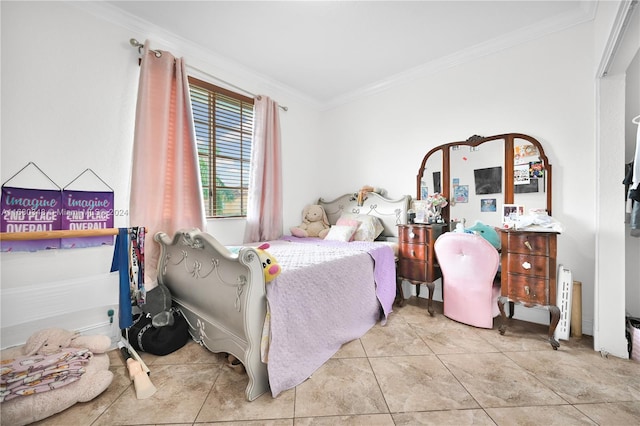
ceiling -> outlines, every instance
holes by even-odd
[[[386,87],[394,82],[499,50],[592,19],[598,2],[593,0],[571,1],[513,1],[109,1],[110,5],[203,48],[212,54],[251,70],[257,75],[321,105],[329,105]]]

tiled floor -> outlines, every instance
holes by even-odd
[[[142,354],[151,371],[150,378],[158,390],[151,398],[138,400],[118,351],[110,352],[111,367],[115,377],[109,389],[93,401],[78,404],[63,412],[38,423],[42,425],[177,425],[206,424],[244,425],[450,425],[576,425],[640,425],[640,363],[613,357],[604,358],[592,349],[593,343],[589,336],[562,341],[559,350],[554,351],[546,341],[547,327],[511,320],[505,336],[500,335],[496,326],[491,330],[479,329],[454,322],[441,315],[441,305],[436,304],[436,316],[428,317],[425,300],[413,297],[403,308],[396,307],[386,326],[377,325],[359,340],[348,343],[307,381],[274,399],[267,393],[251,403],[243,400],[247,377],[225,366],[222,357],[209,352],[192,342],[177,352],[164,357]]]

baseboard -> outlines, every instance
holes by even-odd
[[[515,305],[515,310],[514,319],[546,325],[549,324],[549,311],[542,307],[535,307],[527,308],[521,305]],[[412,296],[416,296],[416,286],[404,281],[403,282],[403,292],[406,299]],[[592,336],[593,334],[593,321],[582,319],[582,334]],[[437,301],[442,302],[442,294],[441,287],[437,281],[434,291],[433,301]],[[428,298],[428,290],[426,285],[422,285],[419,298]]]
[[[118,314],[118,301],[119,287],[117,274],[102,274],[70,280],[38,284],[16,288],[0,289],[1,315],[0,348],[6,348],[24,343],[31,334],[44,328],[57,327],[79,331],[84,334],[102,334],[109,335],[113,333],[108,312],[112,309],[114,313],[113,320],[117,328]]]

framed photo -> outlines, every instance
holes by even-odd
[[[454,186],[454,201],[457,203],[468,203],[469,192],[469,188],[468,185],[456,185],[458,186]]]
[[[429,194],[428,188],[423,179],[421,182],[421,199],[426,200]]]
[[[508,204],[503,204],[503,211],[502,220],[504,228],[513,228],[518,220],[519,216],[524,215],[524,205]]]
[[[481,212],[496,212],[497,204],[496,200],[495,198],[491,198],[489,199],[482,199],[480,200],[481,204]]]
[[[414,220],[415,223],[426,223],[428,220],[428,216],[427,211],[429,207],[427,201],[423,199],[419,200],[413,200],[413,209],[415,212],[416,216]]]

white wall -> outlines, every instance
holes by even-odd
[[[326,175],[329,186],[339,193],[367,184],[386,188],[390,194],[415,194],[416,175],[424,154],[438,144],[463,140],[474,134],[485,136],[513,132],[529,134],[540,141],[553,167],[553,216],[563,224],[565,231],[558,239],[558,262],[572,270],[574,279],[583,281],[583,332],[591,334],[593,319],[594,257],[595,231],[595,197],[594,80],[593,27],[587,23],[432,74],[324,113],[323,122],[327,144],[324,151],[325,164],[331,164],[331,172]],[[548,323],[548,313],[542,311],[533,315],[541,322]]]
[[[625,159],[625,139],[627,96],[637,97],[637,93],[628,93],[626,73],[640,47],[640,15],[636,9],[626,25],[624,18],[626,10],[631,6],[631,2],[600,2],[595,23],[595,53],[601,59],[596,73],[597,103],[597,125],[596,129],[597,149],[597,175],[596,202],[597,226],[596,255],[596,281],[594,303],[595,320],[593,337],[595,349],[628,358],[627,343],[624,330],[626,299],[626,279],[632,278],[634,271],[625,265],[625,258],[637,265],[637,257],[625,257],[638,251],[637,241],[631,242],[628,236],[629,229],[624,223],[625,216],[620,176],[618,171],[623,170]]]
[[[625,126],[625,136],[626,140],[625,147],[625,164],[633,161],[636,147],[638,135],[638,129],[639,125],[632,122],[635,117],[640,115],[640,70],[640,47],[638,50],[631,64],[626,72]],[[626,283],[625,294],[626,307],[625,312],[630,316],[640,318],[640,262],[636,261],[640,258],[640,238],[631,236],[630,228],[630,224],[625,228],[626,242],[626,262],[625,279]]]
[[[574,278],[583,282],[583,331],[588,334],[593,330],[596,231],[596,140],[594,71],[610,28],[611,13],[599,22],[587,23],[401,84],[385,91],[321,113],[305,98],[208,53],[160,29],[113,13],[104,3],[0,2],[2,25],[2,83],[1,176],[3,182],[29,161],[34,161],[55,181],[63,186],[86,168],[91,168],[115,189],[117,208],[128,206],[130,158],[138,71],[136,51],[129,46],[128,38],[151,39],[153,48],[168,49],[177,56],[184,56],[190,65],[250,91],[265,94],[288,106],[290,111],[282,114],[285,229],[299,223],[302,207],[320,195],[328,199],[368,184],[385,188],[391,196],[414,194],[416,175],[423,155],[433,146],[471,136],[515,132],[530,134],[540,140],[553,167],[553,214],[566,228],[558,240],[558,261],[572,270]],[[1,254],[2,348],[20,342],[44,324],[90,329],[105,325],[107,308],[116,304],[116,278],[108,273],[112,250],[108,248]],[[226,220],[209,223],[208,230],[226,244],[238,243],[244,228],[243,221]],[[69,296],[54,300],[46,290],[51,283],[61,296],[85,292],[78,303]],[[544,311],[532,314],[544,323],[548,317]],[[116,226],[127,225],[127,217],[117,217]]]
[[[290,109],[281,114],[283,150],[284,206],[285,228],[299,223],[303,206],[323,191],[322,182],[301,158],[307,157],[307,147],[318,141],[319,116],[315,106],[296,96],[238,68],[234,73],[233,64],[222,63],[224,67],[211,65],[217,59],[156,28],[146,27],[125,17],[112,15],[105,4],[78,2],[3,2],[1,6],[2,64],[2,81],[1,178],[3,183],[29,162],[35,162],[58,186],[64,186],[89,167],[114,189],[116,209],[128,210],[132,141],[139,68],[137,63],[138,51],[129,45],[129,39],[151,40],[153,48],[169,48],[176,56],[184,56],[188,64],[254,93],[270,96]],[[48,325],[57,325],[77,329],[94,329],[108,325],[107,311],[117,303],[117,274],[110,274],[112,246],[86,249],[1,254],[1,348],[21,343],[34,331]],[[209,224],[209,229],[225,244],[241,243],[244,221],[225,220]],[[128,216],[115,217],[115,227],[128,226]]]

